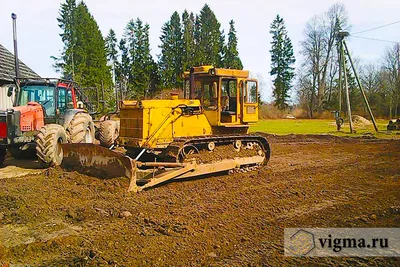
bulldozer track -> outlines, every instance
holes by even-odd
[[[164,161],[173,161],[180,162],[183,160],[181,154],[184,148],[190,146],[197,150],[194,154],[190,155],[189,158],[196,158],[197,161],[204,163],[221,160],[225,158],[243,157],[258,151],[255,148],[253,152],[246,148],[246,144],[257,144],[263,152],[265,156],[264,164],[266,164],[270,157],[270,147],[266,138],[258,135],[223,135],[225,136],[216,135],[214,136],[203,136],[187,138],[177,138],[169,145],[161,155]],[[235,149],[234,143],[239,140],[244,149]],[[214,151],[209,151],[206,146],[212,142],[215,147]]]

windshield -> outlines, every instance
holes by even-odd
[[[45,114],[48,116],[55,116],[54,90],[56,88],[52,85],[26,85],[22,87],[21,97],[21,101],[20,105],[23,106],[23,105],[27,105],[28,102],[36,102],[42,105],[45,110]]]

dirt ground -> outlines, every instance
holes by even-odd
[[[103,180],[74,173],[65,173],[57,169],[42,170],[36,168],[34,162],[6,161],[7,166],[0,170],[0,209],[0,265],[25,264],[35,266],[158,266],[164,265],[187,266],[275,266],[326,265],[400,266],[400,258],[292,258],[283,256],[283,232],[285,227],[400,227],[400,141],[362,138],[343,138],[331,136],[290,136],[268,136],[272,151],[271,159],[267,166],[256,171],[231,175],[224,175],[188,181],[170,183],[138,194],[127,193],[128,181],[124,179]]]

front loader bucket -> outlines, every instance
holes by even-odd
[[[83,174],[101,178],[107,178],[126,177],[130,178],[134,175],[134,170],[132,162],[130,158],[122,154],[94,144],[86,143],[82,143],[78,144],[62,144],[63,154],[63,160],[61,164],[62,168],[68,171],[76,171]]]

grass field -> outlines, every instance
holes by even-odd
[[[253,132],[264,132],[281,135],[290,134],[330,134],[342,136],[350,135],[355,136],[370,134],[380,138],[400,138],[400,133],[386,131],[386,126],[389,120],[377,120],[379,132],[377,133],[374,129],[373,125],[367,125],[369,126],[355,124],[354,127],[356,133],[350,134],[349,126],[346,122],[340,133],[336,131],[336,125],[334,120],[320,119],[278,119],[274,120],[261,120],[255,125],[251,126],[250,131]]]

